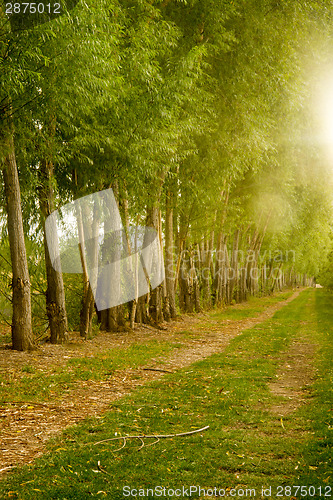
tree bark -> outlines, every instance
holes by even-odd
[[[163,284],[161,284],[153,290],[151,290],[149,308],[149,313],[155,323],[160,323],[164,321],[163,312]],[[147,220],[146,225],[152,227],[157,231],[160,239],[160,235],[159,208],[155,205],[147,209]]]
[[[238,262],[239,258],[238,254],[239,244],[239,237],[240,233],[237,229],[234,234],[233,247],[231,261],[231,276],[229,280],[229,303],[231,303],[234,297],[234,292],[236,292],[236,298],[237,296],[237,289],[235,290],[238,284]]]
[[[124,327],[124,317],[123,313],[124,311],[122,305],[118,305],[101,311],[101,330],[112,332],[116,332],[122,330]],[[114,294],[118,297],[120,296],[120,290],[121,284],[119,280],[115,278],[115,280],[103,284],[108,290],[109,293]],[[116,179],[111,186],[113,190],[114,195],[117,205],[119,211],[120,208],[120,201],[119,184]],[[111,220],[104,222],[105,232],[112,231],[119,231],[123,228],[120,226],[114,227],[113,223],[111,225]],[[116,260],[118,262],[118,266],[120,266],[120,249],[117,245],[118,256]],[[104,263],[105,264],[109,263],[106,260]],[[102,248],[102,253],[104,250]]]
[[[40,207],[43,218],[45,262],[47,279],[46,304],[46,309],[50,330],[50,343],[57,344],[64,342],[67,338],[68,326],[65,299],[65,293],[62,273],[55,270],[52,265],[49,253],[48,245],[46,240],[45,225],[45,220],[54,210],[54,192],[52,183],[53,179],[53,162],[46,159],[41,162],[40,174],[41,172],[41,187],[39,191],[39,197]],[[54,236],[57,240],[57,228],[55,227],[55,234]]]
[[[175,298],[174,261],[174,251],[173,228],[173,216],[172,197],[172,193],[168,192],[166,200],[166,209],[165,232],[165,271],[166,293],[171,318],[175,318],[177,314]]]
[[[12,268],[12,288],[13,298],[12,302],[13,310],[11,330],[12,336],[12,348],[16,350],[23,351],[31,350],[35,348],[35,342],[33,337],[31,315],[31,305],[30,282],[26,252],[23,225],[21,206],[21,198],[19,180],[15,152],[13,132],[13,126],[9,118],[5,124],[6,130],[1,133],[4,145],[4,157],[1,161],[4,181],[7,213],[7,222]]]
[[[203,308],[211,308],[211,298],[212,300],[211,291],[210,277],[211,273],[212,251],[211,245],[212,239],[211,236],[203,241],[202,241],[200,250],[201,258],[201,271],[200,271],[202,286],[202,292]]]
[[[82,215],[81,207],[77,209],[76,214],[79,236],[81,242],[80,247],[81,262],[83,270],[83,294],[80,315],[80,336],[86,339],[91,332],[92,328],[92,320],[94,312],[94,298],[92,288],[89,279],[86,260],[84,250],[85,245],[84,242],[90,239],[95,242],[95,247],[93,253],[93,259],[96,263],[96,269],[97,267],[98,253],[97,239],[99,227],[98,210],[94,206],[94,213],[92,214],[87,213]],[[83,216],[87,221],[92,216],[91,225],[87,224],[85,229],[83,226]]]

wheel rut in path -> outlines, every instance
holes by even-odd
[[[102,334],[92,340],[78,346],[78,340],[69,350],[61,346],[45,345],[33,354],[0,350],[0,371],[9,371],[14,373],[28,363],[49,371],[52,366],[66,365],[68,358],[82,356],[113,347],[126,347],[135,342],[146,342],[152,340],[179,342],[182,331],[193,333],[195,337],[183,341],[184,345],[168,356],[151,361],[147,365],[137,369],[117,370],[109,380],[97,381],[91,380],[80,382],[76,388],[68,391],[64,397],[43,403],[34,403],[11,402],[0,405],[0,478],[15,466],[29,463],[47,451],[46,442],[67,427],[77,423],[88,417],[101,418],[101,414],[109,409],[111,403],[150,381],[159,379],[164,375],[163,371],[175,371],[218,352],[222,352],[233,338],[250,328],[272,317],[275,313],[297,297],[302,290],[298,290],[286,300],[267,307],[262,313],[255,317],[239,320],[219,321],[206,317],[210,327],[201,328],[200,323],[206,314],[184,317],[167,325],[163,331],[150,328],[138,328],[131,334],[121,333],[115,338],[114,334]]]
[[[312,363],[313,358],[317,348],[316,344],[298,341],[294,341],[283,357],[283,361],[277,373],[276,380],[268,384],[271,393],[282,398],[281,402],[270,407],[270,412],[281,417],[287,416],[297,410],[302,404],[306,403],[306,399],[308,395],[307,390],[313,384],[314,369]]]

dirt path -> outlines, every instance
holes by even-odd
[[[131,334],[125,333],[117,334],[117,338],[111,334],[102,334],[84,344],[77,341],[65,347],[59,346],[45,345],[32,354],[0,350],[0,371],[14,371],[31,362],[48,372],[56,365],[65,365],[70,357],[75,357],[89,355],[107,348],[127,346],[135,342],[145,342],[156,339],[162,341],[179,342],[182,331],[191,332],[194,338],[184,339],[180,348],[169,356],[137,369],[118,370],[108,381],[94,381],[80,382],[80,387],[70,391],[62,399],[47,403],[19,403],[1,404],[0,409],[0,477],[15,466],[31,462],[46,451],[47,440],[68,426],[72,425],[89,416],[100,417],[102,413],[109,409],[110,403],[131,392],[149,381],[159,379],[164,375],[163,371],[152,371],[157,370],[174,371],[225,349],[230,340],[245,330],[254,326],[273,316],[275,312],[297,297],[302,290],[298,290],[288,299],[268,307],[259,316],[242,320],[226,320],[222,323],[203,314],[185,317],[168,325],[166,329],[161,331],[148,328],[139,328]],[[210,327],[202,328],[202,318]]]
[[[297,341],[294,341],[283,357],[281,366],[278,371],[276,380],[268,385],[274,395],[279,396],[283,398],[280,404],[271,407],[270,411],[278,416],[283,417],[293,412],[303,404],[306,400],[306,390],[313,383],[314,369],[312,363],[313,358],[317,348],[316,344]]]

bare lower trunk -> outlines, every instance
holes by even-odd
[[[163,286],[159,285],[158,287],[154,288],[151,292],[149,306],[149,314],[155,323],[160,323],[164,321],[163,312]],[[146,225],[154,228],[158,233],[160,240],[160,216],[158,206],[154,206],[147,209],[147,218]]]
[[[239,272],[238,267],[238,261],[239,237],[240,233],[237,229],[234,234],[233,247],[232,255],[231,260],[230,277],[229,284],[229,303],[231,303],[234,298],[238,299],[238,276]]]
[[[122,305],[117,305],[101,311],[101,330],[112,332],[120,331],[125,327],[124,310]],[[117,302],[121,296],[121,282],[119,278],[120,272],[121,246],[116,245],[114,257],[116,263],[117,269],[115,269],[115,276],[106,276],[103,286],[110,297],[116,298]],[[119,235],[122,228],[122,224],[120,219],[109,219],[104,222],[104,230],[106,235],[110,236],[113,231],[119,231]],[[112,185],[113,192],[118,210],[120,209],[120,199],[119,184],[116,179]],[[106,248],[102,248],[102,252],[108,252],[108,239],[105,239]],[[110,263],[108,258],[103,258],[104,267]],[[123,244],[126,244],[124,238],[123,239]],[[121,203],[125,203],[123,199]]]
[[[140,297],[139,297],[137,302],[135,316],[135,321],[140,324],[144,324],[149,323],[148,304],[149,299],[149,295],[145,295]]]
[[[168,301],[168,305],[171,318],[175,318],[177,314],[176,308],[175,295],[175,291],[174,276],[175,272],[174,267],[174,255],[173,224],[172,194],[168,192],[166,202],[166,210],[165,233],[165,271],[166,293],[166,298]]]
[[[192,250],[188,250],[190,251],[182,252],[182,259],[179,280],[179,294],[180,308],[182,312],[191,313],[195,310],[196,312],[200,312],[200,301],[199,286],[197,274],[194,262],[193,254]]]
[[[66,340],[68,328],[65,301],[65,293],[62,273],[57,271],[53,268],[49,253],[44,226],[44,239],[45,261],[47,280],[46,305],[46,309],[50,330],[50,337],[51,343],[56,344],[64,342]],[[39,199],[42,215],[45,223],[46,218],[54,211],[54,194],[52,185],[53,167],[51,162],[46,160],[41,162],[41,180],[42,186],[39,192]],[[55,227],[53,232],[57,243],[57,228]]]
[[[228,258],[227,249],[224,236],[219,232],[217,240],[217,247],[213,286],[214,286],[215,304],[219,305],[223,305],[226,300],[226,276],[227,262]]]
[[[12,267],[13,312],[11,329],[12,335],[12,345],[13,349],[21,351],[32,350],[35,346],[32,330],[30,284],[24,236],[21,206],[21,201],[20,188],[14,146],[13,134],[10,129],[4,138],[5,148],[6,148],[2,166],[5,190],[8,232],[10,248]]]
[[[65,305],[65,295],[62,274],[54,270],[50,258],[46,242],[44,243],[45,253],[45,263],[47,274],[46,310],[49,323],[51,337],[50,338],[51,343],[56,344],[63,343],[66,339],[68,330],[67,317]]]
[[[98,211],[95,206],[93,215],[87,213],[85,214],[81,213],[81,208],[77,208],[76,214],[78,227],[79,237],[81,244],[79,244],[81,261],[83,272],[83,294],[80,315],[80,336],[86,339],[92,330],[92,320],[94,312],[94,297],[91,285],[89,279],[86,258],[84,248],[85,246],[84,241],[89,240],[94,241],[94,245],[95,247],[91,253],[93,255],[93,259],[96,263],[95,268],[97,268],[98,253],[97,237],[99,228]],[[88,221],[90,216],[92,219],[91,228],[89,224],[86,225],[86,231],[84,231],[83,222],[83,216]]]
[[[202,285],[202,294],[203,304],[204,308],[211,308],[211,288],[210,281],[211,267],[212,257],[211,238],[204,240],[201,244],[201,271],[200,273]]]

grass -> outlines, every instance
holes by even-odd
[[[239,320],[257,316],[266,308],[290,297],[293,293],[293,291],[288,291],[286,292],[281,292],[270,296],[262,297],[261,298],[257,297],[249,296],[247,301],[234,307],[228,307],[222,310],[214,311],[210,312],[211,319],[222,320]]]
[[[333,295],[320,290],[316,294],[316,313],[314,320],[317,324],[314,339],[321,346],[318,359],[318,367],[320,375],[317,378],[314,388],[315,397],[307,412],[307,418],[311,418],[312,426],[313,438],[307,445],[304,451],[305,459],[312,464],[311,469],[304,470],[301,479],[304,484],[313,484],[318,486],[333,483],[333,369],[332,365],[333,353]],[[330,495],[333,497],[333,490]]]
[[[62,395],[63,391],[68,391],[81,381],[90,380],[104,380],[113,375],[114,371],[130,367],[135,368],[145,365],[149,360],[158,358],[166,355],[179,347],[177,343],[150,341],[144,345],[140,343],[135,343],[126,348],[116,348],[104,350],[100,353],[87,357],[72,357],[63,366],[57,367],[51,366],[48,374],[41,369],[31,364],[26,364],[20,369],[21,373],[15,372],[8,372],[0,374],[0,403],[6,401],[42,401]]]
[[[185,494],[192,485],[191,498],[204,498],[203,492],[199,495],[198,486],[206,490],[206,498],[219,498],[206,489],[216,487],[235,497],[262,498],[262,488],[266,489],[266,499],[271,488],[271,498],[285,499],[300,498],[327,498],[333,495],[333,490],[329,490],[332,470],[332,372],[333,296],[322,290],[307,290],[267,321],[233,339],[226,350],[140,389],[118,401],[101,418],[89,418],[82,424],[69,428],[49,445],[49,453],[38,459],[34,465],[16,470],[0,483],[0,498],[34,499],[83,499],[94,498],[123,499],[132,488],[139,497],[159,486],[167,491],[163,498],[176,498],[172,490],[185,488]],[[315,385],[308,396],[308,404],[282,420],[268,410],[282,399],[271,394],[268,387],[269,380],[274,379],[283,354],[293,340],[316,342],[320,348],[316,363],[318,371]],[[207,425],[209,430],[188,436],[164,439],[154,445],[152,439],[144,439],[145,446],[139,450],[143,443],[138,439],[128,439],[121,450],[124,440],[95,444],[100,441],[118,436],[157,434],[172,434],[201,428]],[[295,485],[304,485],[307,495],[295,494]],[[100,371],[108,369],[101,360]],[[81,363],[72,360],[73,368]]]

